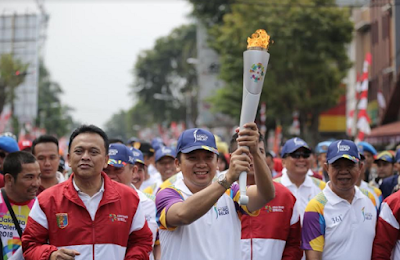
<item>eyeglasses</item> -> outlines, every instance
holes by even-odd
[[[7,154],[5,152],[1,151],[0,152],[0,156],[1,158],[5,158]]]
[[[309,158],[311,154],[306,152],[297,152],[289,154],[289,156],[295,159],[299,159],[301,157],[305,159]]]

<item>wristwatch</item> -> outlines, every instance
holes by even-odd
[[[220,174],[222,175],[218,176],[218,183],[223,187],[226,189],[230,189],[231,187],[231,186],[228,182],[226,177],[225,174]]]

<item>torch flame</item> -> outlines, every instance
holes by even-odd
[[[268,50],[268,47],[270,43],[270,37],[264,29],[257,29],[256,32],[251,35],[251,39],[250,37],[248,37],[247,42],[248,43],[247,48],[248,49],[252,47],[260,47],[265,49]]]

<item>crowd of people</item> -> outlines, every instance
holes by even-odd
[[[18,140],[8,133],[0,136],[0,218],[2,259],[52,260],[63,259],[105,259],[109,260],[130,259],[183,259],[294,260],[307,259],[311,260],[332,259],[367,260],[400,259],[400,192],[400,147],[395,151],[378,151],[368,142],[355,143],[349,140],[332,140],[321,142],[314,149],[298,136],[287,140],[277,154],[267,149],[264,138],[254,123],[247,123],[242,130],[237,129],[230,141],[226,143],[206,129],[196,128],[182,131],[175,147],[167,147],[160,138],[145,141],[134,138],[128,140],[110,139],[102,129],[92,125],[81,125],[70,136],[66,157],[61,155],[57,138],[45,134],[33,140]],[[240,188],[239,175],[247,171],[246,191]],[[248,196],[248,203],[240,203],[241,191]]]

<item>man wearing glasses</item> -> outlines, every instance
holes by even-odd
[[[289,189],[296,198],[296,205],[300,214],[301,224],[303,221],[303,217],[305,209],[309,201],[323,190],[325,186],[325,182],[310,176],[307,173],[310,168],[310,160],[311,150],[306,142],[297,137],[287,141],[282,148],[281,152],[282,162],[287,171],[283,171],[282,176],[274,180],[277,181]]]

